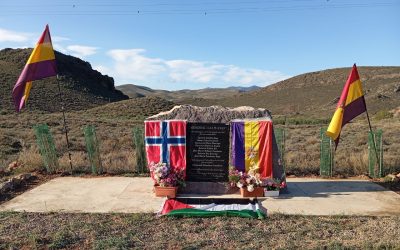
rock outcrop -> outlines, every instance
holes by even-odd
[[[114,87],[114,79],[93,69],[89,63],[78,58],[60,53],[56,51],[55,54],[58,73],[58,78],[54,77],[47,78],[33,82],[31,93],[26,110],[32,111],[57,112],[61,111],[61,107],[58,84],[60,84],[66,111],[77,110],[84,110],[103,105],[109,103],[128,99],[128,97]],[[0,111],[3,113],[15,113],[11,93],[13,88],[22,70],[33,49],[4,49],[0,51]]]
[[[227,123],[235,119],[251,119],[255,118],[268,119],[272,119],[270,113],[267,109],[261,108],[255,108],[247,106],[243,106],[235,108],[230,108],[219,106],[201,107],[189,105],[180,105],[176,106],[169,111],[163,112],[153,116],[147,118],[147,120],[171,120],[175,119],[182,120],[186,120],[190,122],[198,122],[221,123]]]

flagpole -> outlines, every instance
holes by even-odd
[[[372,136],[372,140],[375,153],[376,158],[376,162],[375,166],[374,167],[376,166],[376,164],[379,164],[378,161],[379,160],[381,159],[378,157],[377,148],[376,150],[375,136],[373,132],[372,127],[371,125],[369,116],[367,108],[366,109],[366,113],[369,126],[370,131]],[[374,170],[374,176],[375,174],[375,169]],[[379,165],[378,166],[379,168]]]
[[[63,126],[64,128],[67,145],[67,150],[69,159],[70,169],[71,174],[72,174],[73,168],[71,156],[69,139],[68,136],[68,132],[66,124],[65,112],[64,105],[64,101],[62,96],[61,87],[59,79],[59,75],[57,73],[57,80],[59,92],[60,99],[61,103],[61,107],[63,116]]]

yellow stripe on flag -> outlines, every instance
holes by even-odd
[[[245,167],[247,173],[254,164],[258,166],[259,160],[259,152],[258,154],[259,146],[259,122],[255,122],[251,121],[253,122],[245,122],[244,126],[245,146]]]
[[[361,81],[358,79],[349,86],[348,94],[346,100],[345,106],[346,106],[355,100],[363,96],[362,85],[361,86]]]
[[[54,60],[55,58],[55,56],[53,48],[51,44],[52,43],[41,43],[43,44],[38,44],[34,49],[27,63],[28,64],[35,63],[48,60]]]
[[[326,135],[330,137],[334,140],[336,140],[337,139],[339,135],[341,130],[343,117],[344,113],[344,109],[342,108],[338,108],[335,112],[333,116],[329,126],[326,132]]]
[[[28,99],[30,94],[30,91],[32,87],[32,82],[30,81],[31,82],[27,82],[25,88],[23,97],[22,97],[24,101],[24,105],[26,105]]]

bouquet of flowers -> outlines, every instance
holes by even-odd
[[[151,162],[148,167],[149,167],[152,179],[154,180],[156,186],[167,187],[185,186],[185,174],[183,169],[172,169],[168,164],[160,162],[158,163]]]
[[[279,191],[281,189],[286,187],[286,182],[279,179],[276,179],[268,178],[263,180],[262,181],[262,186],[263,186],[269,191]]]
[[[248,173],[245,173],[236,169],[235,167],[231,166],[229,170],[229,183],[231,187],[246,188],[249,192],[253,191],[255,187],[264,187],[268,190],[279,190],[286,187],[286,182],[276,178],[274,179],[270,178],[262,179],[257,171],[258,169],[254,167],[249,170]]]
[[[229,182],[231,187],[246,188],[248,192],[253,192],[255,187],[257,187],[261,186],[262,182],[259,174],[255,172],[256,170],[257,169],[252,169],[247,173],[246,173],[239,171],[234,167],[230,167],[229,174]]]

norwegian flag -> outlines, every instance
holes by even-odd
[[[147,162],[153,162],[157,163],[159,162],[168,163],[173,168],[181,168],[186,169],[186,121],[178,120],[167,120],[163,121],[145,121],[145,136],[146,146]]]

